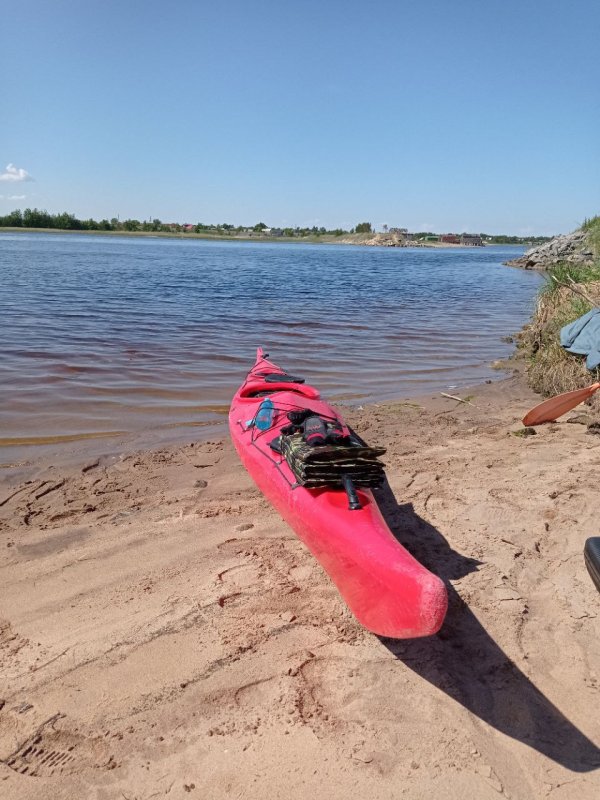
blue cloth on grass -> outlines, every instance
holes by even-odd
[[[568,351],[572,353],[587,356],[586,367],[592,370],[600,365],[600,308],[596,308],[561,329],[560,338],[561,345]]]

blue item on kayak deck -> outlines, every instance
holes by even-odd
[[[272,426],[275,410],[271,399],[267,397],[261,404],[254,419],[254,425],[259,429],[263,431],[267,430]]]
[[[587,356],[586,366],[589,370],[593,370],[600,365],[600,309],[596,308],[561,329],[560,336],[560,343],[566,350],[572,353]]]

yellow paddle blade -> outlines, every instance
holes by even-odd
[[[596,391],[600,388],[600,381],[587,387],[580,389],[564,393],[548,399],[531,409],[522,420],[525,426],[533,426],[548,422],[553,421],[591,396]]]

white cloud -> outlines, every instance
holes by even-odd
[[[16,167],[11,163],[9,163],[4,172],[0,174],[0,181],[11,182],[17,182],[32,181],[34,180],[25,169]]]
[[[25,195],[10,195],[6,198],[9,200],[22,200],[26,199],[27,196]]]

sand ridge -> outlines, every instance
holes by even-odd
[[[366,440],[386,446],[389,486],[379,492],[380,505],[392,530],[414,555],[446,581],[451,601],[447,621],[437,637],[401,642],[379,639],[359,627],[316,561],[256,489],[226,438],[90,459],[75,468],[37,464],[6,469],[0,487],[0,660],[0,795],[9,798],[291,798],[317,792],[321,797],[424,798],[596,798],[600,790],[600,727],[597,720],[600,597],[586,574],[582,554],[585,537],[598,534],[595,503],[600,438],[587,434],[585,426],[565,422],[540,428],[536,437],[516,437],[520,415],[537,401],[518,377],[470,391],[472,406],[439,397],[344,411]]]

